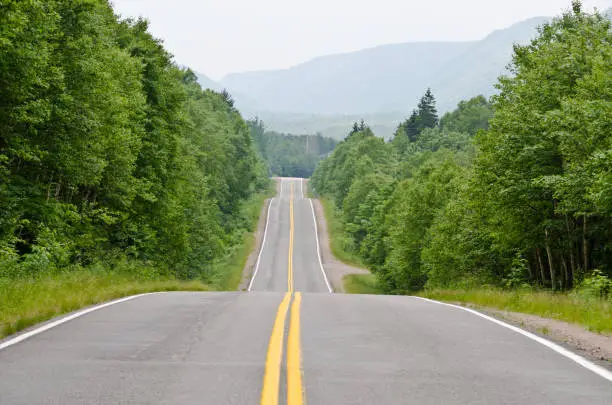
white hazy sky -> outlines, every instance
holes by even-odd
[[[152,33],[163,40],[178,62],[217,80],[229,73],[256,70],[286,68],[322,55],[353,51],[384,44],[417,41],[456,41],[481,39],[493,30],[508,27],[514,23],[531,17],[556,15],[570,6],[571,0],[367,0],[111,0],[119,14],[124,17],[144,17],[149,20]],[[595,6],[602,10],[612,6],[612,0],[583,0],[584,6],[590,10]]]

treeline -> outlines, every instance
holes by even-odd
[[[399,126],[392,142],[386,143],[365,127],[355,129],[317,169],[312,179],[316,191],[340,207],[348,239],[347,249],[359,255],[378,277],[386,291],[400,293],[429,288],[465,287],[487,285],[514,287],[525,285],[567,290],[582,282],[597,283],[604,294],[612,284],[606,276],[612,275],[612,103],[612,31],[610,21],[600,15],[582,12],[580,2],[573,2],[573,9],[540,28],[538,36],[528,46],[515,46],[511,77],[501,77],[497,86],[500,92],[489,104],[482,96],[461,103],[457,110],[438,118],[433,95],[428,91],[413,114]]]
[[[240,208],[253,193],[268,186],[265,165],[257,156],[248,127],[227,95],[201,90],[192,71],[177,67],[168,51],[148,31],[146,20],[119,20],[106,0],[0,1],[0,277],[14,277],[102,264],[107,268],[126,262],[140,264],[162,275],[207,279],[215,262],[241,242],[247,225]]]
[[[312,174],[318,162],[329,154],[337,144],[336,140],[318,134],[314,135],[299,135],[283,134],[266,130],[264,122],[257,118],[247,121],[258,151],[267,164],[270,176],[309,178]]]

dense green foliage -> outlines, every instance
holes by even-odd
[[[554,289],[569,289],[579,284],[585,288],[612,275],[612,263],[609,252],[612,242],[612,179],[610,175],[612,156],[612,33],[610,21],[598,14],[583,13],[579,2],[574,2],[573,10],[540,27],[539,36],[528,45],[515,47],[511,77],[501,77],[498,86],[500,93],[490,104],[482,96],[460,103],[457,110],[443,116],[438,126],[433,120],[423,121],[420,117],[431,116],[433,99],[429,91],[410,118],[400,125],[392,142],[386,143],[366,129],[340,143],[333,154],[319,165],[311,181],[317,192],[332,199],[342,211],[345,228],[352,241],[351,250],[360,255],[381,281],[381,285],[389,292],[415,291],[425,287],[442,288],[488,284],[506,287],[537,285]],[[603,287],[598,289],[600,295],[610,294]]]
[[[311,176],[318,162],[329,154],[334,148],[337,142],[333,139],[318,135],[298,135],[282,134],[266,130],[263,122],[257,118],[247,122],[258,151],[267,164],[270,176],[307,178]]]
[[[249,222],[242,212],[244,202],[268,184],[264,164],[257,156],[249,130],[228,95],[202,90],[191,71],[178,68],[160,42],[148,34],[146,21],[118,20],[107,0],[0,0],[0,205],[0,278],[36,275],[104,263],[111,267],[129,260],[163,276],[210,279],[216,262],[228,255],[241,242]]]

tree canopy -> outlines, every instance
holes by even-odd
[[[241,240],[245,224],[241,216],[241,203],[268,183],[263,162],[258,158],[249,129],[227,95],[201,90],[192,71],[179,68],[160,42],[150,34],[145,20],[119,20],[106,0],[0,1],[0,198],[0,277],[42,273],[77,266],[89,266],[99,262],[114,263],[125,260],[143,263],[159,272],[184,278],[209,277],[213,264]]]
[[[337,143],[333,138],[324,137],[320,134],[312,135],[298,135],[284,134],[266,130],[265,125],[260,119],[256,118],[247,122],[254,140],[257,150],[268,166],[268,171],[270,176],[307,178],[311,176],[318,162],[329,154]]]
[[[570,289],[592,274],[612,275],[612,262],[608,253],[612,240],[612,192],[610,172],[612,131],[612,32],[610,20],[596,13],[584,13],[575,1],[571,10],[540,27],[538,36],[525,46],[515,46],[510,76],[500,77],[497,85],[500,93],[489,102],[482,95],[460,103],[457,109],[444,115],[437,125],[433,95],[428,91],[408,120],[400,125],[392,142],[386,144],[370,134],[349,137],[316,169],[312,182],[317,192],[331,198],[341,210],[346,231],[351,239],[350,247],[375,272],[388,292],[407,292],[429,287],[451,287],[487,284],[501,286],[535,285],[552,289]]]

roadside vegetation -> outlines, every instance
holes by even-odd
[[[493,288],[483,289],[450,289],[446,290],[438,289],[427,290],[418,294],[424,297],[447,302],[463,304],[472,304],[478,307],[493,308],[501,310],[525,313],[581,325],[593,332],[612,334],[612,301],[600,299],[587,294],[575,293],[553,293],[549,291],[517,290],[505,290]]]
[[[4,337],[51,318],[91,305],[134,294],[162,291],[207,291],[211,288],[200,280],[184,281],[173,278],[142,275],[149,269],[141,269],[141,274],[133,269],[122,269],[112,272],[105,269],[89,269],[78,271],[72,271],[60,274],[15,280],[0,279],[0,338]]]
[[[327,156],[334,148],[337,143],[334,139],[320,135],[297,135],[287,134],[266,130],[264,122],[257,118],[247,121],[258,152],[266,162],[270,176],[308,178],[312,175],[318,162]]]
[[[378,280],[373,274],[348,274],[343,279],[343,283],[345,292],[349,294],[381,294],[382,291],[379,285]]]
[[[399,127],[390,143],[376,137],[368,125],[356,123],[347,138],[317,168],[310,183],[316,192],[335,206],[326,212],[330,221],[341,221],[342,236],[335,235],[350,254],[358,256],[377,277],[380,291],[393,294],[423,294],[452,301],[473,300],[499,308],[528,312],[579,323],[598,331],[608,331],[612,293],[612,256],[608,255],[612,240],[612,191],[610,178],[612,127],[612,30],[609,18],[583,12],[577,0],[570,11],[542,26],[530,45],[515,47],[510,75],[498,79],[499,94],[488,100],[481,96],[460,103],[457,109],[439,118],[433,93],[428,89],[413,112]],[[351,277],[346,281],[354,285],[359,277]]]
[[[247,254],[254,244],[252,236],[260,209],[271,187],[266,164],[258,152],[248,126],[234,106],[230,94],[201,90],[192,71],[178,67],[160,41],[150,34],[145,20],[120,20],[106,0],[79,2],[64,0],[7,2],[0,13],[0,206],[0,332],[2,336],[58,314],[111,298],[147,291],[189,289],[236,289]]]
[[[325,198],[320,198],[326,220],[328,233],[330,238],[330,249],[333,255],[340,260],[345,263],[355,267],[365,267],[363,262],[359,256],[354,251],[352,245],[352,238],[345,233],[343,220],[336,214],[338,210],[333,202]]]

